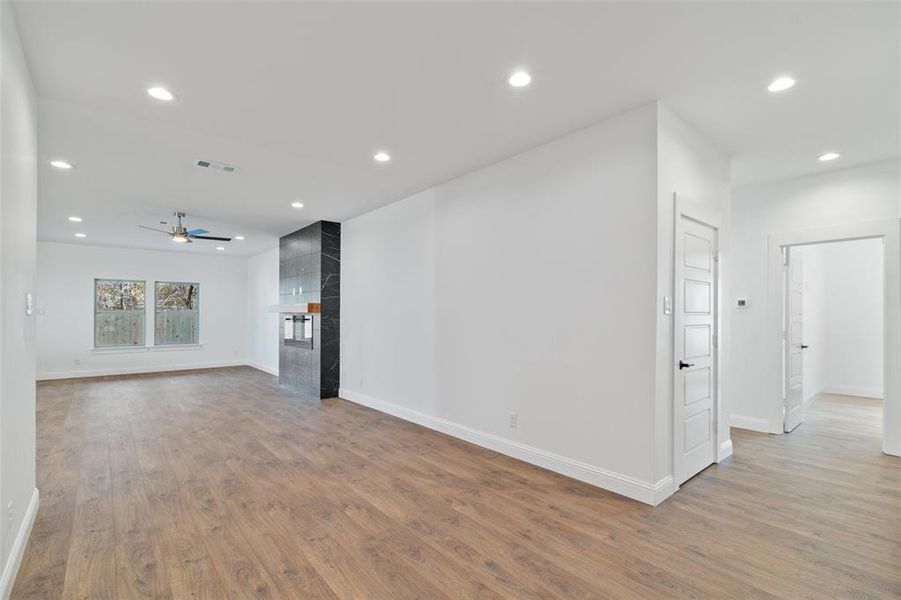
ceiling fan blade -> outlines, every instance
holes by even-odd
[[[194,239],[212,240],[230,242],[232,238],[221,237],[207,236],[198,235],[194,236],[190,236]]]
[[[141,225],[138,226],[138,227],[157,232],[164,233],[171,236],[173,234],[169,231],[167,231],[154,228]]]
[[[187,234],[189,236],[195,236],[204,234],[209,233],[206,229],[198,228],[200,229],[196,229],[188,231]]]

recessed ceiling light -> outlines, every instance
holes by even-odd
[[[234,237],[236,238],[235,239],[239,241],[243,241],[245,239],[243,235],[238,235]]]
[[[378,161],[379,162],[387,162],[391,160],[391,159],[390,155],[385,152],[380,151],[373,156],[374,160]]]
[[[532,79],[531,75],[528,72],[520,70],[513,73],[508,77],[508,82],[511,86],[519,88],[527,86],[531,83]]]
[[[304,204],[300,202],[294,202],[290,205],[294,208],[298,208],[299,209],[304,207]]]
[[[82,238],[86,238],[86,234],[84,233],[74,233],[75,237]]]
[[[163,87],[156,86],[148,89],[147,92],[150,96],[158,100],[165,101],[172,101],[175,99],[175,95],[167,89]]]
[[[840,153],[832,152],[827,152],[820,156],[819,157],[819,161],[826,162],[838,159],[841,155]]]
[[[80,217],[76,216],[71,216],[67,218],[69,221],[79,223],[83,221],[84,220]]]
[[[224,251],[226,249],[222,246],[218,246],[217,245],[216,250],[220,251]]]
[[[773,92],[780,92],[788,89],[794,86],[796,82],[793,78],[785,76],[776,79],[767,87],[768,91]]]
[[[73,168],[73,165],[63,160],[50,160],[50,165],[58,169],[67,170]]]

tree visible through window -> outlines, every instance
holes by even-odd
[[[95,335],[94,344],[96,348],[128,346],[143,346],[145,342],[145,281],[95,279]]]
[[[155,345],[190,344],[199,344],[199,284],[187,282],[155,282]]]

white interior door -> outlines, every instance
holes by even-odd
[[[716,457],[716,374],[717,238],[717,229],[679,214],[676,221],[675,256],[674,354],[676,363],[674,367],[674,482],[679,485],[714,462]]]
[[[803,321],[803,281],[804,277],[803,256],[798,248],[787,247],[787,260],[785,280],[784,339],[784,350],[785,364],[784,369],[785,397],[784,431],[789,432],[802,423],[804,418],[803,389]]]

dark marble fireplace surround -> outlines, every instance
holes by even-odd
[[[330,398],[338,395],[339,377],[340,279],[341,223],[320,221],[281,238],[279,254],[280,304],[320,303],[321,312],[313,315],[313,336],[312,349],[285,341],[284,335],[279,335],[279,383],[289,389],[316,398]],[[282,328],[285,317],[282,313],[280,322]]]

